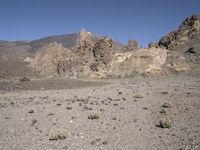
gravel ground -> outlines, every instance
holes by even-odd
[[[0,99],[0,149],[3,150],[190,150],[200,150],[200,77],[178,76],[172,76],[170,77],[153,79],[147,78],[109,80],[101,82],[95,82],[72,80],[73,81],[61,80],[58,81],[48,80],[36,82],[30,81],[26,83],[20,83],[21,88],[15,88],[19,83],[4,81],[1,87],[12,87],[1,92]],[[163,127],[161,124],[162,120],[166,121]]]

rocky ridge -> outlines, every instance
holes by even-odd
[[[28,75],[57,76],[61,76],[69,78],[86,78],[90,77],[94,78],[123,77],[147,76],[163,76],[167,74],[171,74],[181,72],[194,71],[199,72],[200,58],[200,17],[195,14],[185,19],[178,29],[161,38],[158,43],[150,43],[148,48],[141,48],[135,39],[130,39],[127,45],[123,45],[115,41],[110,37],[107,36],[103,37],[87,31],[83,29],[78,33],[60,36],[55,36],[33,41],[24,41],[12,42],[0,41],[0,50],[1,54],[0,57],[2,58],[0,66],[0,78],[3,74],[6,76],[12,76],[19,75],[24,76]],[[18,56],[16,62],[14,58],[14,55]],[[15,69],[17,68],[23,68],[21,69]]]
[[[200,16],[196,14],[193,14],[192,16],[185,19],[176,31],[171,32],[167,35],[161,38],[159,42],[159,46],[162,46],[168,49],[176,49],[177,46],[183,44],[189,40],[190,40],[196,37],[197,34],[200,34],[197,32],[200,32]]]
[[[200,17],[196,14],[194,14],[190,17],[186,18],[176,31],[171,32],[167,35],[161,38],[161,39],[158,44],[159,46],[164,47],[169,50],[168,51],[168,58],[166,64],[166,66],[170,71],[175,72],[179,72],[183,71],[192,70],[198,72],[198,70],[200,63],[200,35]]]
[[[111,37],[104,37],[96,41],[90,32],[88,32],[85,30],[80,30],[79,37],[75,46],[71,48],[64,48],[61,44],[53,43],[43,48],[37,53],[35,57],[31,63],[31,66],[37,70],[40,74],[45,75],[54,75],[58,74],[63,76],[72,78],[87,77],[99,78],[116,77],[131,77],[135,76],[139,74],[152,74],[157,75],[153,72],[157,71],[162,72],[162,68],[161,66],[165,63],[167,55],[167,51],[163,48],[157,47],[158,48],[152,47],[145,49],[140,48],[135,40],[130,40],[124,52],[124,48],[120,49],[113,48],[113,41]]]

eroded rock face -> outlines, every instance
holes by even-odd
[[[159,46],[164,47],[168,49],[168,57],[167,61],[166,66],[169,69],[173,72],[180,72],[190,70],[192,69],[197,71],[200,65],[200,44],[199,46],[200,38],[200,16],[193,14],[192,16],[185,19],[178,29],[161,38],[159,42]]]
[[[159,45],[156,43],[151,42],[148,44],[148,48],[159,48]]]
[[[93,44],[93,38],[90,32],[88,32],[84,29],[81,29],[79,33],[79,37],[77,41],[77,45],[79,45],[81,47],[85,47],[89,46]]]
[[[64,72],[70,68],[75,68],[71,65],[74,63],[70,63],[77,59],[77,58],[73,53],[72,51],[68,49],[63,47],[62,44],[54,43],[52,43],[47,46],[43,47],[40,51],[39,50],[35,57],[30,64],[39,74],[44,75],[53,75],[60,74]],[[64,64],[66,69],[62,68],[63,66]]]
[[[79,32],[77,41],[75,47],[67,48],[63,47],[62,44],[52,43],[40,49],[33,59],[27,59],[27,62],[30,62],[31,66],[39,73],[43,75],[59,75],[69,77],[91,77],[96,78],[119,77],[133,77],[138,75],[157,76],[163,76],[167,73],[171,73],[189,70],[193,65],[196,69],[200,64],[200,53],[199,49],[200,35],[200,17],[197,15],[193,15],[184,21],[177,31],[172,32],[165,36],[158,43],[150,43],[148,49],[139,48],[138,43],[133,39],[130,40],[127,45],[116,49],[116,42],[110,37],[104,37],[98,38],[94,37],[92,33],[88,32],[84,29]]]
[[[186,42],[194,36],[199,30],[200,32],[200,17],[198,15],[194,14],[190,17],[186,18],[184,22],[181,25],[177,31],[174,31],[163,37],[161,39],[159,42],[159,45],[162,46],[163,46],[168,49],[175,49],[176,46],[182,44]]]
[[[134,39],[130,39],[132,40],[129,40],[128,44],[128,48],[133,49],[131,50],[135,49],[138,49],[139,47],[137,41]]]
[[[81,30],[77,44],[71,49],[62,47],[62,44],[52,43],[44,47],[36,54],[35,58],[31,61],[31,65],[36,71],[42,75],[59,75],[67,77],[96,77],[100,78],[109,77],[131,77],[137,75],[145,74],[160,75],[162,71],[161,66],[165,63],[166,59],[166,50],[158,47],[153,47],[145,49],[138,48],[137,42],[131,39],[128,45],[131,51],[121,53],[121,51],[117,49],[113,48],[113,41],[111,37],[104,37],[97,41],[95,41],[90,33],[84,30]]]
[[[90,33],[84,30],[80,30],[79,40],[78,38],[77,43],[74,48],[68,49],[63,47],[62,44],[54,43],[49,44],[49,45],[44,47],[36,54],[35,58],[31,61],[31,65],[39,74],[44,75],[59,75],[69,77],[87,77],[94,73],[95,72],[97,72],[108,65],[111,60],[113,55],[118,51],[113,48],[113,42],[112,38],[108,37],[105,37],[97,41],[94,40]]]
[[[97,71],[98,71],[103,67],[105,67],[111,60],[114,53],[117,53],[115,52],[117,51],[112,48],[113,42],[111,38],[109,37],[104,37],[106,38],[102,39],[95,43],[94,47],[93,48],[93,55],[95,59],[94,65],[93,63],[91,67],[93,67],[93,69],[95,65],[95,69]]]
[[[112,60],[108,66],[108,68],[106,76],[117,77],[133,77],[139,74],[139,75],[144,74],[152,74],[159,71],[159,75],[161,71],[162,73],[162,65],[166,62],[167,56],[167,51],[166,49],[158,48],[152,48],[148,49],[139,49],[136,51],[121,53],[117,53],[114,55]]]
[[[127,45],[126,45],[121,48],[121,52],[126,52],[135,50],[139,49],[140,46],[139,45],[136,40],[132,38],[132,39],[129,40]]]

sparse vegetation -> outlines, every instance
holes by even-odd
[[[67,129],[53,129],[55,130],[51,130],[49,136],[49,140],[62,140],[66,139],[68,131]]]
[[[88,116],[88,119],[94,120],[95,119],[99,119],[100,115],[99,117],[99,113],[95,112],[91,112]]]
[[[101,139],[99,138],[96,139],[91,142],[91,145],[94,145],[99,146],[101,143]]]

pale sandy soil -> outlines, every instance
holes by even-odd
[[[188,150],[200,150],[200,77],[179,76],[172,76],[170,77],[155,79],[142,78],[138,79],[130,79],[108,80],[103,82],[99,82],[59,80],[32,81],[28,83],[14,83],[7,85],[7,81],[2,81],[0,100],[0,150],[95,150]],[[62,140],[49,140],[49,133],[57,129],[62,129],[67,131],[66,138]],[[160,118],[167,118],[171,123],[171,129],[166,129],[160,128],[156,126]],[[91,112],[99,113],[99,119],[90,120],[88,117]],[[162,108],[162,106],[166,101],[170,104],[172,108]],[[139,93],[143,98],[133,98]],[[167,112],[165,113],[159,113],[163,109]]]

